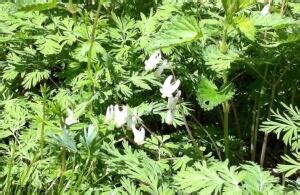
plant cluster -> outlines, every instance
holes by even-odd
[[[7,194],[184,194],[190,193],[211,194],[296,194],[300,189],[299,177],[300,169],[300,113],[299,109],[300,71],[300,3],[292,0],[133,0],[64,1],[49,0],[0,2],[0,193]]]

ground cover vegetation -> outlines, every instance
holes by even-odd
[[[298,194],[300,187],[299,175],[300,165],[299,141],[300,125],[299,95],[300,84],[300,3],[293,0],[146,0],[44,1],[17,0],[13,2],[0,2],[0,190],[2,194],[194,194]]]

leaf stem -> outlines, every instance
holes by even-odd
[[[60,179],[58,187],[58,194],[62,194],[64,193],[61,193],[62,189],[62,188],[64,177],[65,172],[66,168],[66,151],[63,147],[61,154],[61,159],[60,174]]]
[[[229,131],[228,127],[229,119],[229,112],[230,106],[228,101],[226,101],[223,105],[224,121],[224,134],[225,150],[225,158],[228,159],[229,159],[230,154],[229,143]]]

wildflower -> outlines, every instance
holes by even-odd
[[[180,80],[177,80],[173,83],[171,83],[173,77],[172,76],[171,74],[170,76],[168,76],[166,80],[165,80],[163,85],[161,89],[160,90],[161,93],[163,98],[167,97],[171,97],[174,95],[172,95],[178,88],[180,84]]]
[[[175,96],[176,97],[170,96],[172,97],[168,97],[168,109],[170,110],[174,110],[176,109],[176,105],[178,101],[181,94],[181,93],[180,89]]]
[[[132,128],[133,125],[134,127],[137,123],[137,115],[136,111],[135,111],[132,117],[128,117],[127,122],[127,124],[128,128]]]
[[[114,109],[113,105],[109,105],[111,106],[107,107],[106,116],[105,117],[105,121],[106,123],[112,120],[114,116]]]
[[[163,70],[167,67],[168,61],[166,60],[164,60],[162,64],[158,67],[154,73],[155,76],[158,77],[162,74]]]
[[[270,12],[269,13],[270,8],[270,4],[266,4],[262,10],[260,14],[261,16],[265,16],[269,14]]]
[[[120,110],[118,105],[115,105],[114,108],[114,122],[117,128],[119,128],[127,122],[128,112],[128,107],[126,106],[122,106],[122,110]]]
[[[134,142],[139,145],[140,145],[144,143],[145,135],[145,129],[142,127],[139,128],[139,130],[135,128],[137,127],[133,126],[132,125],[132,129],[134,136]]]
[[[150,56],[148,60],[145,61],[145,70],[148,71],[155,69],[158,63],[160,62],[161,58],[161,54],[160,50],[155,51],[151,56]]]
[[[94,129],[96,128],[95,125],[91,124],[89,124],[88,129],[84,131],[85,141],[85,142],[87,145],[91,145],[91,144],[93,141],[97,136],[97,131]]]
[[[88,129],[88,131],[89,133],[95,131],[95,126],[93,124],[89,124]]]
[[[174,116],[173,110],[170,110],[170,108],[167,112],[166,119],[165,117],[165,122],[170,125],[173,124]]]
[[[65,120],[65,124],[70,126],[71,125],[78,122],[77,118],[76,118],[74,113],[69,107],[67,110],[67,118]]]

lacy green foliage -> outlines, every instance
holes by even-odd
[[[257,165],[253,163],[242,165],[239,167],[231,166],[233,167],[228,167],[228,161],[224,162],[215,162],[209,163],[203,162],[195,163],[193,168],[188,168],[184,171],[179,172],[175,179],[176,184],[186,193],[190,193],[200,191],[204,194],[212,194],[216,193],[229,194],[254,193],[274,193],[282,191],[282,187],[276,186],[278,179],[273,176],[271,176],[269,172],[263,170]]]
[[[276,133],[278,140],[282,135],[282,139],[286,145],[290,145],[292,150],[296,150],[300,148],[300,145],[298,136],[300,132],[300,127],[299,123],[300,119],[300,112],[298,108],[297,107],[289,106],[282,104],[286,110],[286,112],[280,113],[279,110],[273,112],[272,116],[272,120],[265,121],[262,125],[261,124],[260,130],[268,133],[273,132],[271,133]]]
[[[300,155],[298,152],[294,154],[293,155],[292,157],[288,156],[287,155],[282,157],[286,162],[288,164],[280,164],[279,163],[278,168],[281,172],[285,173],[285,176],[288,177],[296,173],[300,170]]]
[[[211,110],[215,107],[232,98],[234,94],[234,91],[232,85],[230,85],[224,86],[219,89],[218,88],[212,81],[204,77],[202,77],[198,84],[197,97],[199,103],[202,108],[206,110]]]
[[[280,101],[288,102],[294,88],[298,91],[300,57],[294,54],[299,48],[299,7],[297,3],[289,3],[284,14],[280,14],[281,2],[274,0],[270,15],[262,16],[260,12],[263,5],[251,0],[239,1],[235,0],[207,1],[166,0],[158,1],[137,0],[77,1],[28,1],[0,3],[0,193],[5,194],[182,194],[190,193],[209,194],[272,194],[293,193],[300,187],[293,178],[299,171],[299,109],[285,106],[286,112],[275,111],[270,119],[261,124],[261,131],[277,134],[292,150],[283,157],[286,163],[278,165],[278,170],[290,177],[285,186],[280,184],[279,177],[252,162],[244,163],[248,158],[250,128],[266,118],[270,87],[279,78],[274,106]],[[135,128],[146,128],[145,143],[138,146],[134,141],[134,135],[129,124],[119,128],[104,120],[108,105],[128,105],[130,115],[136,114],[138,124]],[[172,125],[166,124],[169,100],[161,98],[160,87],[169,74],[180,80],[181,97],[174,107]],[[230,159],[224,160],[224,139],[220,130],[224,119],[216,112],[204,112],[211,109],[219,110],[224,102],[233,102],[229,115]],[[145,71],[145,61],[155,49],[161,49],[163,59],[169,62],[160,76],[154,73],[162,63],[158,63],[154,71]],[[252,114],[259,107],[261,114],[251,125]],[[66,125],[71,110],[75,123]],[[99,17],[96,21],[98,1],[100,4]]]
[[[273,111],[272,119],[263,122],[259,130],[269,133],[273,133],[277,134],[277,139],[281,138],[286,145],[291,147],[292,156],[286,155],[282,157],[286,162],[286,164],[278,164],[278,170],[284,173],[288,177],[292,175],[297,173],[300,169],[300,160],[299,156],[300,142],[299,136],[300,130],[300,112],[298,107],[291,106],[293,105],[288,106],[282,103],[282,105],[285,109],[285,112]]]

